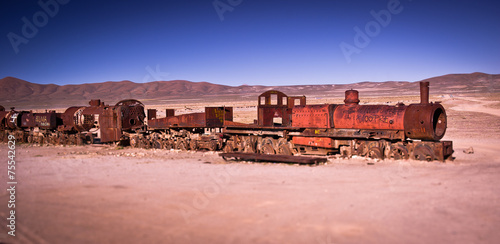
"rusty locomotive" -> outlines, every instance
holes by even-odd
[[[120,141],[123,137],[123,133],[139,130],[144,128],[145,117],[143,104],[136,100],[124,100],[119,102],[113,106],[106,105],[99,100],[91,100],[88,107],[70,107],[62,113],[57,113],[54,111],[47,111],[44,113],[35,113],[31,111],[16,111],[13,107],[9,112],[0,106],[0,139],[4,142],[9,134],[13,134],[17,141],[40,144],[71,145],[79,145],[87,143],[101,142],[103,143]]]
[[[148,110],[148,126],[147,133],[131,135],[131,145],[141,147],[188,149],[195,150],[199,149],[222,150],[226,153],[232,153],[294,155],[320,155],[339,154],[345,157],[360,156],[375,158],[413,159],[430,161],[437,160],[443,161],[451,156],[453,152],[452,141],[441,141],[447,129],[447,117],[444,107],[439,103],[429,102],[429,82],[420,82],[421,103],[406,105],[400,103],[394,106],[384,105],[360,105],[357,90],[346,90],[344,104],[306,105],[306,96],[290,96],[275,90],[265,92],[258,97],[257,118],[253,124],[244,124],[233,121],[233,107],[206,107],[204,113],[185,114],[176,116],[173,110],[167,109],[165,118],[156,118],[156,110]]]
[[[262,93],[258,98],[257,119],[251,124],[244,124],[233,121],[233,107],[206,107],[204,112],[176,115],[174,109],[166,109],[166,117],[158,118],[156,109],[148,109],[146,118],[143,104],[135,99],[122,101],[113,106],[105,105],[98,100],[92,100],[89,107],[70,107],[63,113],[39,113],[7,111],[0,107],[0,136],[4,137],[8,133],[18,133],[17,138],[24,138],[29,142],[47,142],[57,144],[77,144],[97,140],[101,142],[122,142],[133,147],[167,149],[194,150],[204,149],[229,153],[290,156],[295,155],[325,155],[338,154],[344,157],[360,156],[380,159],[389,158],[399,159],[438,160],[443,161],[451,156],[453,152],[452,141],[441,141],[447,129],[447,117],[444,107],[439,103],[429,102],[429,82],[420,82],[421,103],[407,105],[400,103],[393,106],[385,105],[359,105],[358,91],[346,90],[344,104],[306,105],[306,96],[289,96],[279,91],[273,90]]]

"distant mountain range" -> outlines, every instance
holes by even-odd
[[[415,95],[419,94],[418,82],[397,81],[377,82],[363,82],[351,84],[342,84],[282,86],[252,86],[244,85],[235,87],[203,82],[192,82],[183,80],[159,81],[144,83],[136,83],[129,81],[95,83],[75,85],[70,85],[38,84],[12,77],[6,77],[0,80],[0,104],[7,108],[11,106],[39,108],[60,108],[70,105],[86,105],[90,99],[100,99],[108,103],[112,104],[120,100],[134,98],[142,101],[146,104],[159,104],[163,102],[188,99],[256,99],[257,95],[267,90],[276,89],[290,95],[323,96],[342,97],[345,90],[350,89],[355,89],[365,96],[381,95],[379,96]],[[472,74],[452,74],[429,78],[431,94],[483,93],[500,92],[500,74],[470,73]]]

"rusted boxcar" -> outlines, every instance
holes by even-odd
[[[175,111],[171,109],[166,109],[166,117],[160,118],[157,117],[157,111],[154,109],[148,109],[147,113],[148,115],[148,129],[147,133],[138,133],[130,136],[130,143],[133,147],[160,148],[193,149],[191,150],[202,149],[217,150],[223,147],[222,137],[220,132],[225,125],[233,121],[233,107],[205,107],[204,112],[175,115]]]

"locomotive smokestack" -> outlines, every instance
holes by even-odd
[[[429,82],[420,82],[420,92],[421,104],[429,104]]]
[[[360,101],[358,97],[358,91],[356,90],[352,90],[352,89],[350,90],[346,90],[345,95],[345,99],[344,101],[346,105],[355,105],[359,104]]]

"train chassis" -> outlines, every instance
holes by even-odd
[[[311,144],[310,137],[306,137],[309,145],[293,143],[294,139],[303,136],[305,132],[281,130],[264,130],[254,131],[217,128],[215,129],[184,128],[180,129],[157,130],[151,132],[133,133],[125,133],[120,143],[124,145],[129,144],[132,148],[159,149],[196,150],[222,151],[226,153],[231,153],[235,152],[284,155],[339,155],[344,158],[350,158],[354,156],[366,157],[374,159],[409,159],[430,161],[435,160],[444,161],[453,151],[451,141],[424,141],[408,140],[404,141],[372,138],[343,138],[337,139],[329,138],[329,147],[323,147]],[[0,131],[0,141],[7,141],[8,135],[14,135],[18,142],[42,145],[81,145],[94,143],[95,134],[89,133],[67,133],[36,129],[28,131]],[[326,137],[317,137],[323,140]]]
[[[7,142],[8,135],[13,135],[18,143],[26,143],[38,145],[78,145],[93,144],[95,136],[93,133],[77,133],[79,132],[72,133],[44,130],[33,129],[28,131],[21,130],[9,131],[0,131],[0,141]]]
[[[133,148],[143,148],[148,149],[152,148],[157,149],[166,149],[189,150],[206,150],[215,151],[220,150],[223,146],[223,141],[220,133],[216,132],[218,129],[210,129],[194,128],[186,129],[174,129],[156,130],[151,132],[131,133],[126,134],[129,144]]]
[[[305,134],[301,132],[275,129],[254,131],[217,128],[209,130],[197,129],[175,129],[156,131],[149,133],[142,133],[128,134],[131,148],[144,148],[188,150],[203,150],[216,151],[221,150],[225,153],[272,154],[281,155],[339,155],[343,158],[350,158],[354,156],[376,159],[408,159],[430,161],[436,160],[443,161],[453,153],[452,141],[427,141],[409,140],[405,141],[373,138],[342,138],[341,139],[317,137],[321,140],[329,142],[328,147],[323,147],[311,144],[310,136],[306,138],[309,145],[294,143],[294,138],[300,138]]]
[[[363,138],[352,139],[342,138],[338,139],[330,138],[318,137],[319,139],[328,141],[328,147],[315,146],[308,137],[307,143],[299,144],[293,143],[294,138],[293,134],[300,135],[300,133],[295,132],[280,131],[272,133],[268,131],[261,131],[254,134],[232,134],[225,142],[224,153],[230,153],[234,152],[287,155],[339,155],[344,158],[350,158],[354,156],[366,157],[374,159],[409,159],[431,161],[436,160],[443,161],[453,153],[452,145],[452,141],[424,141],[408,140],[404,141],[398,140],[377,139]]]

